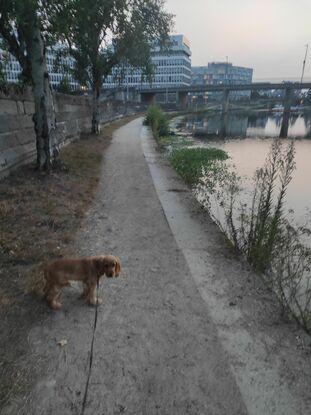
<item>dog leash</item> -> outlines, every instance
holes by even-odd
[[[82,408],[81,415],[84,415],[87,399],[87,397],[91,372],[93,361],[93,354],[94,346],[95,334],[97,325],[98,313],[98,309],[99,289],[99,280],[100,276],[97,276],[97,291],[96,298],[95,313],[93,329],[91,345],[90,356],[88,375],[85,390],[82,404]]]

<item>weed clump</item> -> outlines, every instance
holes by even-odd
[[[309,228],[294,225],[289,213],[285,209],[286,194],[295,168],[295,149],[293,141],[285,147],[280,140],[274,140],[264,166],[256,171],[253,182],[253,189],[251,193],[250,203],[243,203],[241,179],[225,165],[222,169],[215,170],[203,168],[201,176],[195,190],[196,197],[202,205],[207,210],[240,253],[244,255],[253,268],[262,275],[264,281],[276,294],[284,310],[296,320],[303,325],[307,332],[311,332],[311,254],[310,241],[306,242],[311,233]],[[217,211],[220,216],[216,217],[214,209],[217,205]]]
[[[157,139],[160,137],[166,136],[170,134],[170,131],[168,118],[165,113],[161,110],[161,108],[155,105],[151,105],[148,109],[144,124],[150,126],[155,137]]]
[[[229,157],[226,152],[220,149],[210,148],[183,148],[174,150],[173,151],[170,156],[170,161],[175,170],[181,175],[188,184],[193,185],[198,183],[202,174],[202,168],[206,170],[211,170],[212,174],[215,174],[215,171],[219,166],[214,163],[214,161],[219,160],[225,160]]]

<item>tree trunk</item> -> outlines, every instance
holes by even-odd
[[[100,84],[96,82],[93,88],[92,112],[92,133],[95,134],[99,134],[100,132],[100,111],[99,106],[100,88]]]
[[[37,159],[37,168],[49,171],[52,162],[58,156],[58,151],[56,137],[56,125],[55,110],[52,90],[50,84],[46,61],[45,45],[38,25],[35,23],[31,29],[31,33],[29,33],[28,50],[31,63],[31,72],[33,84],[33,89],[35,105],[35,112],[34,119],[36,135]]]

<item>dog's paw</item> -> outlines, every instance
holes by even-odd
[[[89,302],[89,304],[94,306],[99,305],[103,303],[103,300],[100,298],[96,299],[95,297],[95,299],[91,299]]]
[[[50,304],[50,307],[54,310],[60,310],[62,305],[60,305],[62,304],[56,301],[52,301]]]

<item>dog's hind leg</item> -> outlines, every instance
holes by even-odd
[[[59,310],[61,307],[61,303],[58,301],[61,293],[61,287],[56,285],[52,285],[54,286],[50,286],[48,291],[46,294],[46,299],[50,307],[55,310]]]
[[[87,299],[89,294],[89,288],[85,282],[83,282],[83,291],[80,297],[80,298],[85,299]]]

